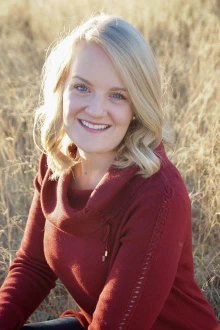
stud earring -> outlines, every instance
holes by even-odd
[[[135,120],[136,118],[134,115],[132,119]]]

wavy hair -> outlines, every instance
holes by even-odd
[[[63,126],[63,111],[62,106],[64,86],[70,71],[70,67],[78,44],[82,42],[88,43],[93,42],[101,46],[109,55],[128,91],[135,116],[117,150],[117,156],[113,164],[121,169],[136,163],[141,168],[138,173],[148,178],[160,169],[160,160],[153,150],[165,139],[163,131],[164,121],[162,107],[162,91],[159,71],[151,49],[140,32],[127,22],[120,18],[110,15],[103,14],[91,18],[76,29],[62,40],[53,48],[44,65],[42,86],[43,96],[43,105],[35,112],[35,127],[40,129],[42,145],[48,156],[48,165],[53,173],[53,178],[57,177],[63,172],[68,171],[80,161],[77,152],[77,148],[68,137]]]

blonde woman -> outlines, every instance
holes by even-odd
[[[161,102],[161,91],[160,78],[153,54],[143,37],[132,25],[117,17],[102,15],[90,19],[59,43],[51,53],[44,67],[44,103],[36,115],[36,127],[40,124],[42,145],[44,149],[35,181],[35,193],[21,246],[0,292],[0,330],[41,329],[133,330],[209,330],[219,327],[214,313],[194,280],[191,235],[191,208],[187,191],[178,171],[166,156],[163,144],[166,140]],[[34,324],[23,325],[54,286],[59,277],[79,307],[80,311],[66,310],[58,319]]]

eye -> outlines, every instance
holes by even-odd
[[[111,94],[111,98],[112,97],[117,100],[124,100],[128,99],[124,96],[126,95],[124,95],[120,92],[115,93]]]
[[[89,91],[87,87],[85,87],[87,86],[81,83],[80,84],[76,84],[72,87],[75,87],[73,88],[82,93],[88,92]]]

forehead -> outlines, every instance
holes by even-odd
[[[120,77],[119,73],[116,69],[110,57],[103,48],[99,45],[95,43],[80,43],[75,50],[71,65],[71,76],[79,76],[94,83],[96,82],[99,83],[111,84],[116,85],[120,87],[125,87]]]

